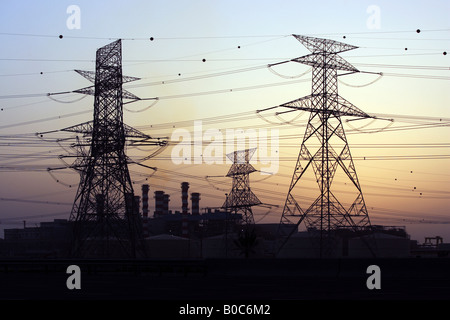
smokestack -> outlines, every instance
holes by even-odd
[[[136,216],[140,215],[140,196],[134,196],[134,206],[133,208],[134,212],[133,212]]]
[[[155,191],[155,206],[154,217],[157,217],[163,214],[163,205],[164,191]]]
[[[148,184],[144,184],[143,186],[142,184],[142,205],[143,225],[143,234],[144,238],[145,238],[149,236],[148,223],[148,200],[149,186]]]
[[[163,199],[163,206],[162,211],[163,209],[163,214],[169,214],[169,209],[170,195],[168,194],[164,194]]]
[[[182,192],[182,237],[186,237],[187,238],[189,237],[188,222],[188,195],[189,183],[187,182],[182,182],[181,186]]]
[[[143,186],[142,184],[142,213],[144,218],[148,218],[148,200],[149,186],[148,184],[144,184]]]
[[[135,202],[133,193],[130,193],[128,192],[124,194],[125,200],[125,212],[126,216],[132,216],[135,210],[134,209],[134,204]]]
[[[188,195],[189,183],[187,182],[183,182],[181,183],[182,195],[182,213],[186,215],[188,214]]]
[[[191,193],[192,209],[192,215],[198,215],[200,214],[199,203],[200,197],[200,193]]]

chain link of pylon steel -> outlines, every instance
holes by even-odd
[[[81,133],[90,137],[90,147],[89,152],[83,151],[79,152],[80,159],[75,162],[76,169],[80,172],[80,182],[69,219],[74,223],[73,242],[71,255],[78,257],[136,257],[141,247],[142,233],[139,213],[129,172],[125,150],[126,135],[130,134],[144,138],[150,138],[123,124],[123,98],[135,99],[135,96],[122,89],[122,83],[139,79],[130,77],[122,77],[122,64],[121,41],[117,40],[97,50],[95,78],[92,72],[76,71],[96,84],[92,87],[73,91],[83,93],[94,94],[94,120],[90,122],[63,129],[65,131]]]
[[[309,111],[310,115],[299,153],[280,221],[279,235],[283,240],[281,247],[298,228],[301,223],[305,224],[307,230],[311,232],[313,241],[319,246],[319,256],[330,255],[333,250],[335,232],[344,230],[359,231],[367,230],[370,225],[370,221],[342,123],[341,116],[351,116],[363,118],[371,117],[338,95],[337,79],[339,70],[351,73],[359,71],[337,54],[357,47],[331,40],[295,35],[293,36],[309,49],[313,53],[291,60],[312,66],[312,90],[311,95],[280,105],[288,108]],[[345,206],[341,203],[336,195],[332,183],[338,168],[341,168],[353,189],[354,200]],[[318,187],[311,204],[305,206],[304,201],[300,201],[301,196],[303,200],[308,189],[303,189],[305,172],[312,170]]]
[[[231,192],[228,195],[222,207],[235,213],[242,213],[242,224],[247,226],[255,224],[251,206],[259,205],[261,202],[255,194],[250,190],[249,174],[256,171],[256,170],[249,162],[251,158],[256,150],[256,148],[251,149],[241,150],[227,154],[227,156],[233,163],[226,176],[233,179]]]

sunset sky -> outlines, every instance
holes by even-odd
[[[173,148],[182,146],[173,139],[168,147],[143,164],[157,168],[156,172],[137,165],[129,165],[135,190],[139,195],[142,183],[150,184],[150,194],[162,189],[171,195],[170,210],[181,210],[180,182],[189,181],[191,192],[201,192],[201,207],[222,205],[231,187],[231,179],[225,177],[231,164],[226,161],[226,144],[211,145],[208,137],[222,135],[225,141],[226,131],[253,130],[260,142],[263,135],[278,135],[278,148],[272,138],[266,150],[260,143],[254,156],[256,172],[250,176],[252,190],[266,206],[253,209],[257,223],[275,223],[279,221],[308,118],[308,113],[294,112],[277,115],[283,108],[257,112],[311,94],[311,67],[293,62],[271,67],[267,66],[311,53],[291,34],[305,35],[341,41],[359,48],[340,55],[361,71],[369,72],[339,77],[339,94],[365,112],[380,118],[343,122],[372,224],[405,226],[412,239],[423,242],[425,236],[444,236],[444,242],[450,242],[450,54],[450,1],[361,1],[357,0],[313,1],[199,1],[195,0],[157,1],[3,1],[0,5],[0,88],[0,229],[30,226],[57,218],[68,219],[80,175],[69,169],[48,172],[46,168],[60,168],[70,164],[73,158],[58,159],[60,155],[76,154],[70,146],[75,140],[56,140],[75,137],[57,130],[91,120],[93,112],[93,97],[70,93],[47,96],[48,93],[63,93],[90,86],[90,82],[76,73],[75,69],[95,71],[95,50],[117,39],[122,39],[123,74],[142,78],[123,87],[141,98],[159,98],[124,105],[124,122],[154,137],[169,138],[184,131],[192,138],[191,163],[176,164],[173,160]],[[200,146],[202,156],[213,146],[222,151],[222,163],[207,163],[195,157],[194,145]],[[139,160],[157,148],[130,148],[126,151],[132,159]],[[306,197],[317,187],[316,181],[306,179],[303,183]],[[337,189],[344,190],[346,181],[337,176],[334,182]],[[194,125],[196,120],[203,125],[199,134]],[[79,14],[68,9],[72,4],[79,8]],[[149,209],[153,212],[154,203],[151,196]]]

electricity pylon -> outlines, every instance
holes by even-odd
[[[235,214],[242,214],[241,228],[239,229],[238,236],[235,242],[240,248],[245,257],[248,258],[257,244],[257,239],[255,229],[255,223],[253,215],[252,207],[258,205],[262,204],[256,195],[251,191],[250,187],[249,174],[256,171],[256,170],[249,162],[251,158],[256,150],[256,148],[241,150],[227,154],[227,156],[233,163],[226,176],[232,178],[232,190],[227,196],[222,208],[226,208],[227,216],[229,211]],[[228,242],[226,242],[226,246],[228,246]]]
[[[142,143],[146,145],[161,145],[165,142],[155,141],[149,136],[123,123],[123,99],[139,100],[138,97],[122,89],[122,83],[139,80],[139,78],[122,76],[122,59],[121,40],[119,39],[97,50],[96,55],[96,68],[95,72],[75,70],[80,74],[92,82],[94,86],[73,91],[75,92],[94,95],[94,120],[61,130],[83,134],[83,141],[78,140],[76,146],[78,150],[78,159],[70,166],[80,172],[80,181],[69,220],[73,222],[73,243],[71,255],[77,257],[125,257],[134,258],[143,254],[142,222],[139,213],[139,205],[135,196],[128,168],[128,159],[125,153],[126,142],[137,144]]]
[[[279,106],[297,110],[306,111],[310,113],[309,119],[303,139],[285,202],[280,222],[279,235],[283,240],[282,246],[297,229],[303,223],[311,234],[319,253],[320,257],[332,254],[334,243],[334,238],[338,232],[362,232],[370,230],[371,225],[367,209],[350,151],[349,145],[343,127],[341,117],[346,116],[362,118],[373,118],[337,94],[338,92],[338,75],[338,71],[345,71],[345,75],[360,71],[342,58],[337,54],[358,48],[351,45],[332,40],[296,35],[292,35],[309,50],[311,54],[290,60],[312,66],[312,91],[310,95],[285,103]],[[340,187],[346,189],[342,192],[332,184],[338,169],[344,182]],[[309,191],[308,179],[315,181],[318,187],[308,204]],[[346,204],[337,198],[346,197]]]
[[[233,179],[231,192],[228,195],[222,207],[232,211],[235,213],[242,213],[242,223],[247,226],[254,224],[254,219],[251,207],[257,205],[261,204],[261,202],[255,194],[250,190],[249,174],[256,171],[256,170],[249,162],[251,158],[256,150],[256,148],[241,150],[227,154],[227,156],[233,163],[226,176]]]

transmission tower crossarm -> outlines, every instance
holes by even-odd
[[[140,140],[128,140],[131,144],[136,145],[140,144],[141,145],[156,145],[163,146],[167,144],[166,140],[158,138],[154,138],[128,125],[123,124],[124,129],[125,137],[130,138],[135,138]],[[80,124],[65,128],[61,129],[60,131],[80,133],[87,135],[92,134],[94,125],[92,121],[88,121]],[[151,141],[155,139],[157,141]]]
[[[90,71],[75,69],[74,71],[76,72],[88,80],[93,83],[95,83],[95,77],[96,73],[94,71]],[[129,76],[122,76],[122,83],[126,83],[134,81],[141,80],[141,78]]]
[[[152,139],[152,137],[146,134],[145,134],[138,130],[128,125],[124,124],[123,124],[126,138],[127,137],[139,138],[146,139]]]
[[[93,71],[88,71],[75,69],[74,71],[76,72],[88,80],[93,83],[95,83],[95,72]]]
[[[373,118],[373,116],[371,116],[360,109],[339,95],[331,95],[331,99],[338,105],[340,116],[349,116],[365,118]]]
[[[95,88],[94,86],[91,86],[87,87],[79,89],[72,91],[73,93],[77,93],[89,95],[95,95]]]
[[[309,50],[314,53],[321,52],[331,52],[337,54],[358,48],[357,46],[351,45],[337,41],[328,39],[293,34],[292,36],[300,42]]]
[[[96,90],[95,86],[91,86],[87,87],[79,89],[72,91],[74,93],[78,93],[82,94],[91,95],[95,96],[95,90]],[[139,97],[124,89],[122,89],[122,98],[125,99],[135,100],[136,101],[141,99]]]
[[[129,76],[122,76],[122,83],[126,83],[134,81],[141,80],[141,78]]]
[[[313,53],[308,55],[292,59],[291,61],[300,63],[308,65],[317,68],[326,68],[345,71],[349,71],[351,73],[355,73],[360,71],[342,58],[334,53],[328,53],[328,55],[332,55],[332,57],[318,61],[316,57],[319,53]]]
[[[354,105],[345,99],[338,95],[332,94],[312,94],[307,96],[279,105],[279,107],[284,107],[293,109],[306,111],[314,113],[318,112],[332,114],[335,116],[351,116],[363,118],[375,118],[364,112]],[[314,98],[323,98],[326,97],[329,101],[334,102],[333,106],[331,108],[315,107],[311,103]]]
[[[93,121],[90,121],[86,122],[69,127],[60,130],[62,131],[79,133],[88,134],[92,134],[93,128]]]

